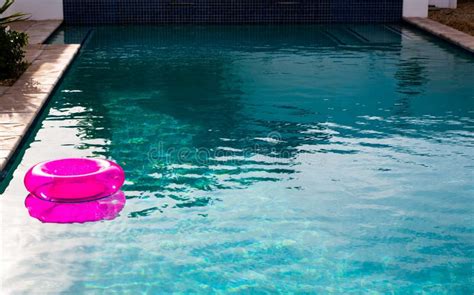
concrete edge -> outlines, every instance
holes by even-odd
[[[29,61],[31,63],[27,70],[21,76],[11,87],[7,87],[0,95],[0,182],[4,176],[8,163],[12,160],[26,135],[29,133],[30,129],[59,82],[79,51],[81,46],[80,44],[61,45],[33,44],[27,50],[37,51]],[[61,25],[60,21],[58,24],[49,25],[48,31],[43,30],[41,35],[36,36],[44,42]]]
[[[474,55],[474,37],[466,33],[462,32],[450,27],[433,20],[427,18],[409,17],[404,17],[403,19],[405,22],[442,39],[467,51]]]

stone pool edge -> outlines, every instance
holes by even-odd
[[[405,22],[418,28],[422,30],[438,37],[471,53],[474,54],[474,36],[473,36],[450,27],[433,20],[427,18],[411,17],[405,17],[404,20]]]
[[[53,92],[58,83],[77,54],[81,46],[80,44],[60,45],[42,44],[60,25],[62,21],[57,21],[52,24],[50,20],[49,25],[45,28],[38,25],[39,29],[33,32],[26,30],[30,35],[35,37],[31,39],[38,40],[39,44],[30,44],[27,48],[26,58],[31,64],[18,80],[12,86],[0,88],[0,182],[5,175],[7,165],[14,157],[23,140],[28,133],[32,125]]]

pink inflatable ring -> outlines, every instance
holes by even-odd
[[[28,191],[34,196],[51,201],[62,202],[71,202],[86,201],[98,199],[112,195],[118,191],[123,184],[125,177],[122,168],[115,163],[107,160],[82,158],[70,158],[39,163],[31,168],[25,176],[24,183]]]

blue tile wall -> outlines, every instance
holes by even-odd
[[[364,22],[393,22],[401,20],[403,0],[64,0],[64,16],[66,24],[113,24],[136,23],[311,23]]]

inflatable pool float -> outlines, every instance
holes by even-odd
[[[55,202],[81,202],[101,199],[113,195],[119,191],[124,182],[125,178],[123,169],[115,163],[107,160],[100,159],[78,158],[63,159],[50,161],[40,163],[32,167],[25,176],[24,182],[25,186],[32,196],[45,200]]]

